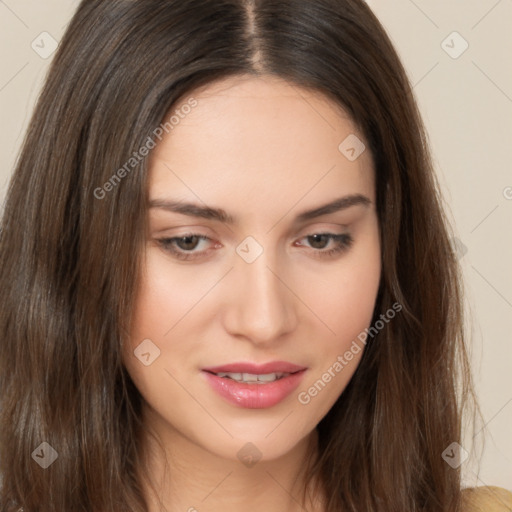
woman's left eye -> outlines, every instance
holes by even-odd
[[[304,238],[308,240],[310,244],[314,244],[312,248],[317,249],[319,248],[314,245],[321,245],[320,249],[313,252],[319,257],[326,257],[333,256],[339,253],[341,253],[349,249],[353,243],[353,239],[351,235],[347,233],[338,234],[332,233],[318,233],[305,236]],[[328,245],[330,241],[334,241],[334,247],[326,250],[320,250],[325,248],[324,243],[325,241]]]
[[[179,237],[157,239],[158,244],[166,251],[178,259],[183,260],[190,260],[205,256],[210,249],[199,251],[195,250],[201,242],[211,241],[211,239],[203,235],[190,233]],[[328,257],[345,251],[349,249],[353,242],[352,236],[347,233],[340,234],[330,233],[314,233],[316,234],[307,235],[299,240],[307,239],[316,257]],[[330,242],[334,242],[334,247],[326,250]]]

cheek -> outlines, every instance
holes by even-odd
[[[201,354],[201,336],[196,335],[209,320],[201,306],[201,299],[214,287],[220,276],[206,270],[201,273],[192,265],[177,265],[159,250],[148,250],[146,263],[141,274],[141,281],[134,308],[134,313],[130,327],[130,338],[123,349],[123,361],[135,384],[144,397],[158,400],[163,388],[168,395],[174,387],[172,376],[177,372],[184,373],[197,367],[197,354]],[[137,355],[149,353],[151,364],[144,366],[148,355],[140,360]],[[143,345],[145,350],[139,350]]]
[[[203,282],[191,271],[191,267],[175,267],[175,264],[169,262],[166,256],[155,251],[149,251],[144,272],[141,277],[141,284],[137,300],[133,325],[136,331],[142,335],[148,332],[159,331],[159,337],[163,337],[186,313],[198,300],[204,293],[208,283]]]
[[[375,230],[363,239],[354,249],[332,265],[320,275],[304,274],[301,283],[301,295],[307,299],[306,303],[310,307],[325,326],[325,334],[323,338],[330,347],[341,349],[351,342],[359,333],[369,326],[373,315],[381,277],[381,267],[380,246],[376,227]]]
[[[304,417],[314,418],[316,423],[325,416],[346,388],[357,368],[364,353],[366,337],[365,331],[370,325],[373,313],[375,298],[378,286],[378,279],[363,283],[355,281],[351,287],[348,281],[346,287],[336,295],[331,295],[333,301],[325,304],[325,323],[329,329],[323,329],[324,334],[314,337],[317,356],[312,366],[310,374],[298,391],[297,400],[303,409]]]
[[[301,286],[301,293],[308,298],[307,304],[318,319],[311,335],[318,353],[317,363],[309,378],[300,389],[304,393],[299,396],[299,402],[305,405],[314,400],[316,409],[320,415],[325,414],[344,390],[358,366],[365,348],[366,330],[371,326],[381,275],[380,246],[376,231],[367,238],[353,251],[337,262],[322,276],[305,275]]]
[[[141,275],[141,281],[134,308],[134,314],[131,322],[130,337],[123,350],[123,361],[132,378],[143,395],[145,395],[145,390],[150,383],[157,375],[165,380],[164,370],[167,366],[168,351],[164,347],[172,338],[172,331],[173,327],[185,313],[184,305],[188,288],[182,288],[176,279],[171,280],[167,276],[169,272],[165,272],[165,268],[160,261],[149,254],[143,271]],[[173,347],[173,357],[179,357],[180,345]],[[144,350],[139,349],[144,346]]]

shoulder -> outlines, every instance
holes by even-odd
[[[467,488],[462,490],[462,500],[463,503],[462,512],[509,512],[512,508],[512,492],[509,491],[503,488],[492,486],[486,486],[484,487]]]

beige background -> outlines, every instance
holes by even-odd
[[[487,426],[485,430],[485,448],[479,475],[472,456],[462,464],[467,485],[498,485],[512,490],[512,274],[512,174],[511,170],[512,124],[512,67],[510,61],[512,42],[512,0],[370,0],[369,4],[383,23],[396,46],[407,69],[429,132],[438,174],[456,226],[459,250],[467,288],[467,300],[473,323],[473,364],[479,397]],[[46,31],[58,42],[78,2],[69,0],[0,0],[0,109],[2,121],[0,128],[0,200],[3,204],[8,181],[34,105],[51,58],[42,59],[30,45]],[[484,434],[476,432],[475,440],[480,442]],[[459,56],[466,40],[470,46]],[[451,35],[456,30],[461,36]]]

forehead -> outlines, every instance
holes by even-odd
[[[173,197],[210,199],[234,199],[238,194],[271,198],[288,202],[307,194],[314,200],[315,194],[322,199],[332,190],[333,197],[345,193],[364,192],[371,197],[373,186],[373,163],[369,151],[364,151],[354,162],[347,158],[339,146],[349,137],[356,137],[364,143],[364,137],[341,106],[318,92],[305,89],[275,77],[233,77],[199,88],[180,99],[166,117],[179,113],[178,120],[150,155],[150,193],[153,197],[173,193]],[[180,110],[192,97],[197,103],[193,109]]]
[[[227,78],[199,88],[179,100],[169,114],[175,111],[180,111],[183,105],[192,97],[199,103],[190,113],[180,116],[179,125],[197,129],[196,121],[206,128],[212,128],[211,123],[223,122],[218,128],[226,131],[230,128],[245,128],[262,136],[268,131],[268,137],[283,141],[297,135],[300,139],[317,132],[320,126],[322,135],[329,131],[338,134],[348,130],[356,132],[356,127],[351,118],[341,105],[317,91],[306,89],[277,77],[269,76],[257,77],[242,76]],[[286,126],[292,132],[278,133],[279,126]]]

